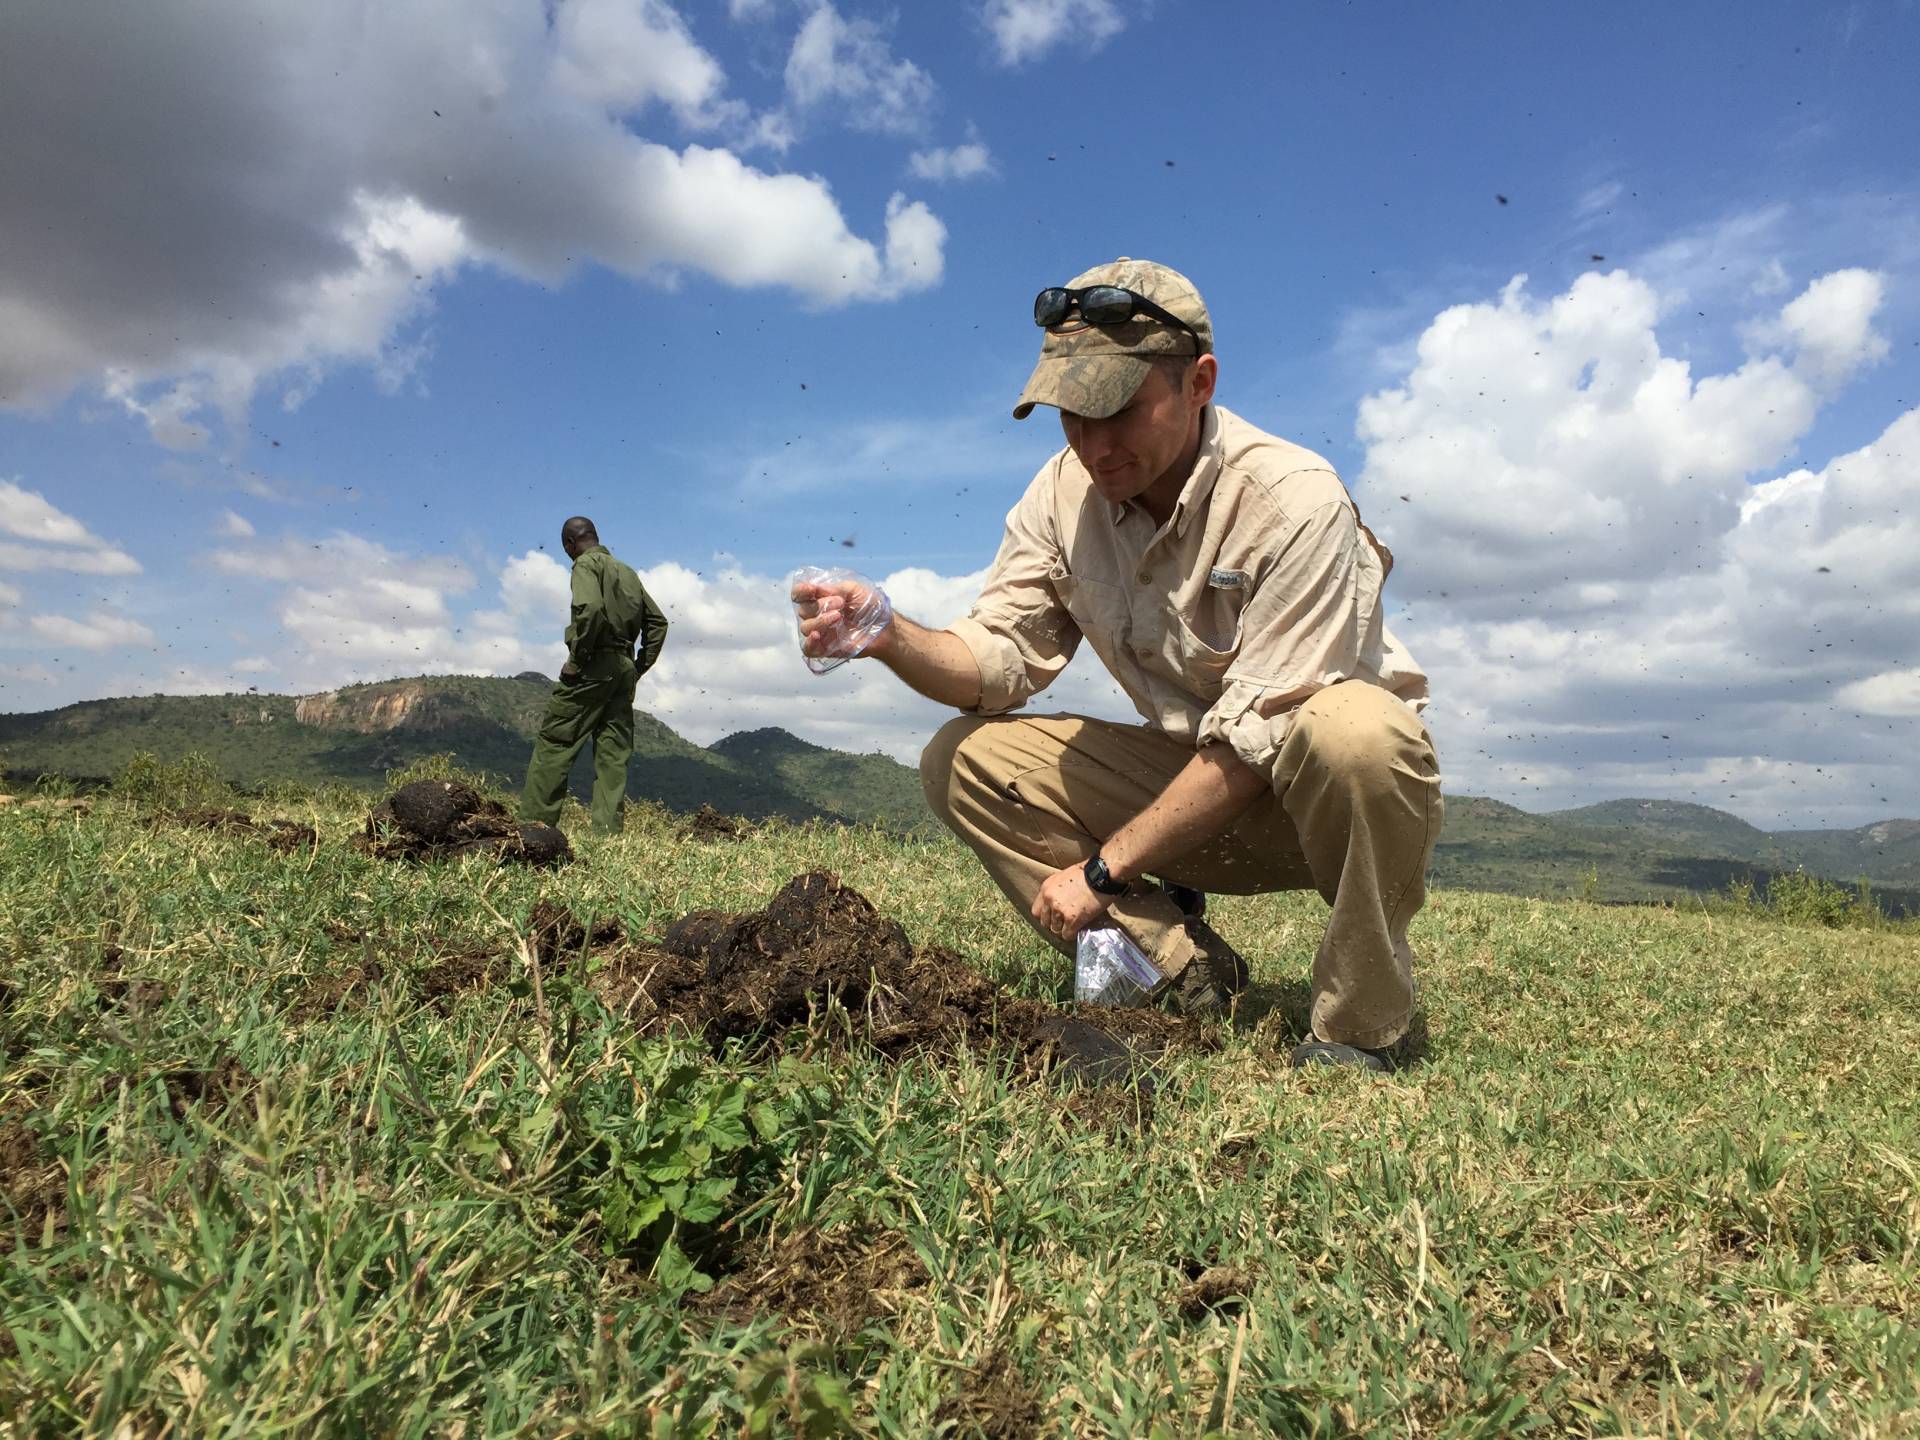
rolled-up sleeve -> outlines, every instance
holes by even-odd
[[[1054,461],[1042,469],[1007,517],[1001,546],[978,598],[968,615],[948,627],[967,647],[978,667],[982,697],[970,713],[993,715],[1016,709],[1051,682],[1072,658],[1081,634],[1059,599],[1051,578],[1062,571],[1061,549],[1052,509]]]
[[[1198,743],[1226,742],[1243,762],[1272,781],[1279,752],[1292,727],[1294,710],[1313,694],[1330,685],[1367,674],[1368,630],[1377,626],[1377,567],[1364,565],[1356,515],[1344,500],[1329,500],[1297,523],[1247,603],[1241,620],[1239,649],[1226,673],[1220,697],[1200,720]]]

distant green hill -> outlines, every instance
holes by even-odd
[[[378,788],[388,771],[437,752],[517,786],[550,689],[544,676],[424,677],[353,686],[314,696],[152,697],[93,701],[35,714],[0,715],[0,770],[19,780],[52,773],[89,781],[111,778],[139,751],[170,759],[197,752],[242,787],[287,780]],[[1482,797],[1451,795],[1433,863],[1434,881],[1444,887],[1551,896],[1588,894],[1606,901],[1670,899],[1800,868],[1848,884],[1868,878],[1893,910],[1920,914],[1920,821],[1900,819],[1852,830],[1766,832],[1719,810],[1679,802],[1627,799],[1539,815]],[[855,755],[810,744],[777,727],[739,732],[703,749],[643,711],[638,714],[629,793],[686,813],[706,804],[734,815],[879,823],[906,833],[935,830],[914,771],[884,755]],[[586,794],[592,775],[584,755],[572,778],[576,793]]]
[[[1851,830],[1835,831],[1781,831],[1772,836],[1787,852],[1799,856],[1808,870],[1824,873],[1876,875],[1901,885],[1920,886],[1920,820],[1894,819]]]
[[[1920,886],[1920,821],[1895,819],[1849,830],[1797,830],[1763,831],[1737,818],[1706,806],[1661,800],[1621,800],[1556,812],[1547,818],[1558,823],[1629,840],[1653,840],[1664,848],[1689,854],[1727,857],[1777,869],[1803,868],[1809,872],[1851,879],[1864,878],[1887,885]]]
[[[1686,850],[1758,860],[1768,849],[1767,833],[1737,817],[1704,805],[1666,800],[1622,799],[1552,812],[1543,817],[1565,825],[1596,830],[1622,830],[1657,838]]]
[[[55,773],[81,780],[108,780],[142,750],[167,759],[198,752],[234,784],[251,787],[280,779],[379,788],[387,771],[432,754],[447,753],[468,768],[494,774],[510,787],[522,778],[551,685],[545,678],[454,677],[417,678],[354,686],[314,696],[152,697],[90,701],[46,713],[0,715],[0,770],[20,780]],[[648,713],[636,716],[635,754],[629,770],[629,793],[686,813],[706,803],[727,814],[880,822],[905,831],[932,827],[915,772],[884,756],[855,756],[811,746],[780,730],[757,731],[709,749],[693,744]],[[583,796],[591,785],[591,765],[584,754],[571,779]]]
[[[916,772],[883,754],[856,755],[813,745],[777,727],[734,733],[715,743],[707,752],[740,766],[746,773],[775,776],[785,789],[823,808],[850,811],[906,831],[922,828],[931,822]]]
[[[1613,901],[1672,899],[1683,894],[1725,890],[1737,881],[1763,888],[1774,875],[1801,870],[1849,885],[1867,879],[1891,913],[1920,914],[1920,821],[1897,820],[1852,830],[1765,832],[1723,811],[1679,802],[1631,799],[1536,815],[1490,799],[1448,795],[1445,823],[1432,866],[1436,883],[1447,887],[1550,896],[1587,895]]]

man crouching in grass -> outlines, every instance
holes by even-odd
[[[872,656],[923,695],[966,712],[939,730],[920,762],[927,800],[1047,939],[1068,955],[1084,927],[1118,924],[1167,977],[1154,997],[1181,1014],[1225,1014],[1248,981],[1243,959],[1202,920],[1206,891],[1241,894],[1314,887],[1333,909],[1312,969],[1311,1032],[1291,1060],[1391,1070],[1401,1061],[1413,1003],[1412,956],[1406,937],[1443,815],[1437,759],[1420,717],[1427,679],[1382,624],[1381,591],[1392,557],[1373,538],[1329,463],[1213,404],[1218,371],[1207,309],[1186,277],[1161,265],[1122,258],[1038,294],[1034,319],[1045,331],[1039,362],[1012,414],[1024,419],[1038,403],[1057,407],[1066,441],[1010,512],[997,558],[971,614],[938,632],[894,614],[877,588],[854,579],[794,586],[808,654]],[[1135,727],[1071,715],[1010,716],[1061,673],[1084,638],[1146,720]],[[878,635],[847,620],[890,616]]]

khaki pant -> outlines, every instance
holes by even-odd
[[[1312,971],[1312,1030],[1322,1040],[1369,1047],[1388,1046],[1407,1032],[1413,997],[1407,926],[1424,901],[1424,876],[1443,817],[1438,767],[1429,737],[1413,710],[1377,686],[1351,680],[1320,691],[1301,706],[1277,761],[1273,793],[1259,798],[1232,828],[1160,869],[1158,878],[1212,892],[1242,894],[1313,888],[1333,907]],[[1194,754],[1192,747],[1147,727],[1058,715],[956,718],[935,734],[920,763],[929,805],[974,851],[1024,917],[1045,878],[1064,865],[1079,863],[1156,797]],[[1110,907],[1113,918],[1167,974],[1179,974],[1195,951],[1177,908],[1157,885],[1138,883]],[[1040,931],[1059,950],[1068,944]]]

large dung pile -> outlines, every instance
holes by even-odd
[[[696,911],[671,924],[657,947],[603,949],[590,982],[603,1001],[624,1014],[644,1033],[684,1027],[718,1044],[732,1038],[771,1035],[805,1025],[831,999],[851,1015],[865,1043],[890,1056],[969,1049],[1012,1052],[1030,1073],[1065,1065],[1081,1077],[1105,1082],[1128,1079],[1141,1068],[1139,1049],[1218,1048],[1218,1035],[1198,1025],[1153,1011],[1107,1009],[1070,1011],[1010,994],[944,947],[913,948],[902,927],[828,873],[813,872],[790,879],[765,909],[742,914]]]
[[[561,832],[550,825],[517,823],[503,806],[456,780],[419,780],[400,787],[373,808],[358,846],[376,857],[388,859],[429,860],[476,853],[489,855],[501,862],[553,867],[572,858],[569,843]]]

